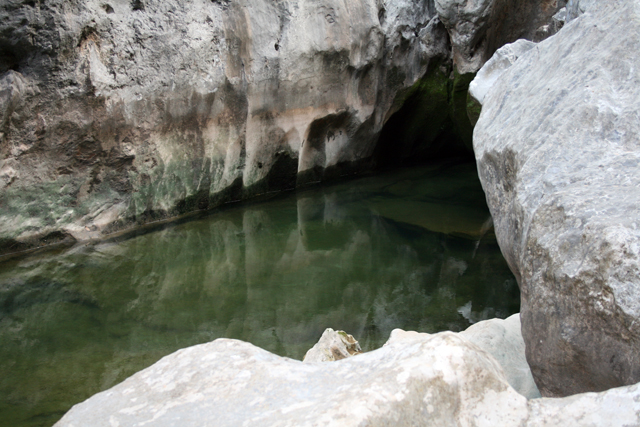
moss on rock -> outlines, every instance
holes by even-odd
[[[439,62],[430,67],[423,77],[412,86],[396,96],[392,109],[393,113],[382,130],[375,155],[378,167],[384,167],[400,163],[416,163],[447,157],[469,156],[473,154],[472,141],[473,126],[467,114],[467,96],[468,86],[475,75],[474,73],[460,74],[452,70],[452,66],[445,62]]]

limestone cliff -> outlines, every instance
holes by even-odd
[[[433,58],[446,59],[449,54],[448,37],[429,2],[397,1],[276,1],[260,0],[226,1],[195,0],[180,2],[153,0],[57,1],[9,1],[0,6],[0,240],[19,246],[69,237],[87,239],[131,225],[310,182],[358,169],[372,154],[377,134],[392,111],[396,92],[412,85],[426,70]]]
[[[421,144],[432,144],[445,128],[470,145],[471,129],[465,110],[466,86],[471,78],[454,73],[452,58],[492,31],[502,31],[492,23],[505,14],[513,21],[534,28],[562,3],[545,1],[534,7],[515,6],[512,17],[498,0],[485,1],[482,8],[462,11],[456,1],[368,0],[191,0],[183,1],[139,0],[10,0],[0,3],[0,247],[5,253],[56,241],[96,239],[113,232],[152,221],[371,168],[375,158],[426,156]],[[383,147],[377,147],[383,125],[404,105],[416,113],[408,124],[399,119],[388,129]],[[497,45],[524,34],[511,30],[498,39]],[[495,49],[487,44],[475,68]],[[473,71],[460,60],[455,63],[463,72]],[[488,10],[498,18],[484,22]],[[462,30],[472,32],[474,36],[460,36]]]

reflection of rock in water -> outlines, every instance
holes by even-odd
[[[24,294],[34,304],[17,305],[21,297],[10,297],[18,286],[0,288],[0,379],[1,395],[13,394],[16,400],[25,402],[40,389],[41,402],[61,393],[70,396],[70,405],[112,384],[179,348],[221,337],[240,338],[278,354],[300,359],[327,327],[345,330],[358,337],[364,351],[380,347],[395,327],[429,332],[465,329],[470,323],[457,310],[471,300],[474,314],[494,310],[499,317],[518,311],[517,286],[489,232],[481,241],[437,233],[407,222],[382,217],[365,202],[374,191],[379,202],[386,196],[369,182],[304,192],[292,197],[221,212],[217,215],[114,243],[106,243],[14,262],[12,270],[0,270],[0,283],[33,283]],[[7,328],[7,311],[19,306],[20,313]],[[19,389],[20,372],[30,372],[31,382]],[[16,346],[27,337],[31,340],[27,351]],[[57,348],[53,355],[47,348]]]
[[[353,221],[345,221],[344,209],[340,207],[336,199],[336,194],[319,197],[300,197],[297,202],[298,208],[298,225],[303,245],[309,250],[325,250],[344,246],[347,242],[352,230],[350,227]]]
[[[42,307],[47,304],[62,303],[68,303],[75,304],[92,309],[99,309],[95,300],[89,296],[77,291],[67,288],[65,284],[47,280],[39,280],[35,278],[26,281],[19,279],[0,285],[0,319],[11,316],[21,311],[27,311],[37,306]]]

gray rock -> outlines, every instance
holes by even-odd
[[[303,362],[326,362],[340,360],[362,353],[359,343],[353,336],[342,331],[335,331],[331,328],[327,328],[322,335],[320,339],[305,355]]]
[[[469,85],[469,95],[482,106],[485,95],[502,74],[506,70],[521,56],[533,48],[535,43],[522,39],[512,43],[508,44],[498,49],[495,53],[482,67],[477,73],[475,77]]]
[[[419,334],[392,342],[377,350],[333,363],[305,363],[273,355],[248,343],[223,339],[177,351],[107,391],[102,392],[74,407],[54,427],[105,426],[201,426],[213,424],[220,426],[258,425],[265,426],[387,426],[485,426],[524,427],[581,425],[586,426],[627,426],[640,424],[640,390],[637,385],[598,393],[590,393],[559,399],[536,399],[528,401],[509,386],[498,363],[487,353],[456,334],[446,332],[433,335]]]
[[[559,24],[563,24],[562,25],[566,22],[567,22],[567,8],[563,7],[553,16],[553,20]]]
[[[569,24],[555,36],[539,44],[504,73],[487,93],[474,135],[474,145],[480,178],[491,210],[500,247],[519,283],[522,295],[521,317],[528,362],[543,396],[561,396],[587,391],[596,391],[640,382],[640,215],[637,204],[640,199],[640,152],[637,147],[640,136],[640,63],[636,54],[640,46],[640,1],[603,2]]]
[[[561,1],[491,0],[468,1],[464,0],[435,0],[435,5],[438,15],[450,34],[453,51],[453,59],[459,73],[470,73],[478,71],[497,49],[506,44],[521,38],[537,41],[541,40],[553,34],[557,30],[557,26],[553,25],[553,15],[567,2]]]
[[[434,57],[446,61],[450,54],[446,32],[427,2],[359,0],[351,2],[298,0],[277,3],[269,0],[211,1],[122,0],[73,2],[66,0],[0,3],[0,240],[21,248],[71,237],[77,240],[96,239],[120,229],[272,191],[276,191],[367,168],[383,123],[393,111],[396,95],[420,79]]]
[[[567,3],[565,21],[568,22],[578,17],[587,11],[587,10],[596,5],[596,0],[569,0]]]

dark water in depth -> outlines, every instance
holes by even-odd
[[[0,426],[51,426],[70,406],[114,385],[179,348],[225,337],[242,339],[281,355],[301,359],[327,326],[354,334],[366,351],[381,346],[395,327],[429,332],[464,329],[472,322],[491,317],[505,317],[519,310],[519,295],[516,283],[500,253],[473,164],[416,168],[305,191],[260,204],[240,206],[200,219],[124,240],[33,256],[0,264]]]

